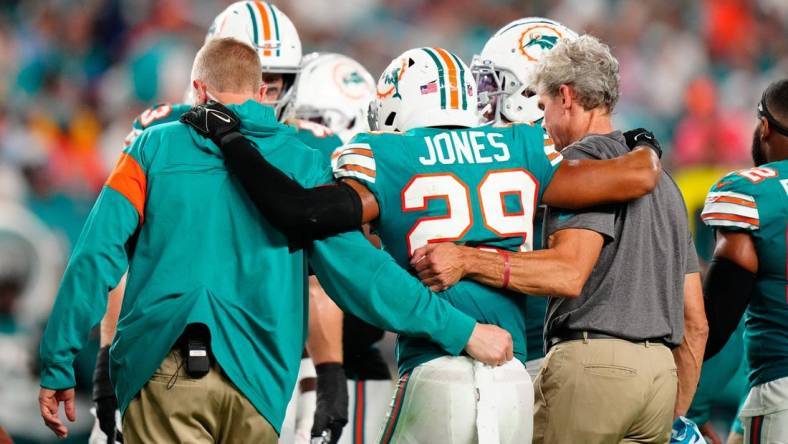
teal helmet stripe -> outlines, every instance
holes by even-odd
[[[257,17],[252,7],[250,2],[247,2],[246,5],[250,15],[253,28],[253,35],[255,47],[256,51],[259,47],[259,40],[257,22]]]
[[[460,60],[453,52],[447,51],[451,56],[454,60],[459,68],[458,76],[458,88],[460,88],[462,96],[462,109],[467,111],[467,86],[465,80],[465,71],[464,64]]]
[[[280,56],[281,43],[278,24],[277,15],[276,15],[274,6],[267,2],[265,3],[269,10],[274,24],[275,36],[276,41],[277,41],[279,46],[277,46],[276,52],[276,56]]]
[[[422,50],[428,54],[433,60],[437,66],[441,97],[441,108],[444,109],[446,108],[446,104],[448,92],[445,85],[446,81],[444,73],[446,72],[441,61],[439,57],[434,52],[431,48],[422,48]]]

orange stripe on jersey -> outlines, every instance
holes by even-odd
[[[560,153],[556,152],[552,152],[548,154],[547,157],[549,161],[552,161],[560,157],[561,155]]]
[[[401,377],[399,381],[393,405],[387,422],[384,430],[384,434],[380,441],[380,444],[389,444],[392,437],[398,421],[401,408],[411,373],[407,372]]]
[[[554,141],[550,138],[545,138],[544,140],[544,144],[545,146],[554,145]]]
[[[338,156],[339,157],[343,156],[347,154],[355,154],[373,158],[372,150],[363,148],[353,148],[351,149],[346,149],[340,152]]]
[[[139,218],[139,223],[143,224],[147,183],[145,174],[137,161],[130,155],[123,153],[115,167],[107,180],[105,185],[111,188],[126,197],[138,212]]]
[[[265,56],[271,56],[271,51],[269,45],[271,38],[271,27],[268,15],[265,7],[261,1],[257,0],[255,4],[260,14],[263,27],[263,45],[264,49],[263,54]]]
[[[354,423],[354,440],[356,444],[360,444],[364,442],[364,421],[365,399],[365,382],[362,380],[356,382],[356,405]]]
[[[457,68],[456,64],[446,50],[439,48],[434,48],[435,52],[437,52],[448,68],[448,76],[450,84],[450,107],[454,109],[459,109],[459,91],[457,83]]]
[[[376,173],[375,171],[358,165],[351,164],[348,164],[340,166],[341,169],[349,170],[359,172],[367,175],[371,177],[376,177]]]
[[[724,213],[709,213],[701,215],[702,220],[728,220],[732,221],[748,223],[755,226],[759,226],[759,219],[752,218],[736,215]]]
[[[754,208],[758,207],[754,202],[739,198],[728,196],[716,196],[709,198],[708,203],[730,203],[747,207]]]

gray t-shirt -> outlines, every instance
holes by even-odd
[[[684,274],[699,271],[698,259],[688,228],[687,211],[678,187],[666,173],[662,173],[659,183],[652,193],[629,203],[597,207],[588,210],[572,211],[550,208],[547,213],[545,232],[546,237],[562,229],[573,228],[589,229],[602,234],[605,240],[600,256],[579,298],[550,298],[545,323],[545,338],[549,339],[561,330],[581,331],[586,330],[633,340],[662,338],[672,345],[680,345],[683,334]],[[561,151],[565,159],[607,159],[625,155],[629,151],[620,130],[606,135],[589,135]]]

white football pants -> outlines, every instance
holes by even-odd
[[[532,381],[521,362],[513,360],[499,367],[490,367],[468,357],[457,357],[445,356],[422,364],[400,379],[391,402],[385,426],[381,432],[378,442],[382,444],[396,443],[401,444],[432,443],[453,444],[515,444],[530,443],[532,438],[534,397]]]
[[[788,444],[788,376],[766,383],[757,385],[751,389],[740,413],[740,417],[744,427],[744,444]]]

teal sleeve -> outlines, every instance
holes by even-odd
[[[69,261],[41,342],[40,350],[41,366],[41,386],[50,389],[65,389],[75,386],[73,364],[74,358],[87,341],[90,332],[100,321],[106,310],[108,292],[115,287],[126,270],[128,262],[125,245],[136,229],[139,219],[136,209],[123,195],[108,187],[103,188],[87,220]]]
[[[453,355],[461,353],[468,341],[475,326],[476,321],[430,291],[398,265],[390,255],[373,247],[360,232],[350,232],[315,242],[310,257],[310,263],[324,289],[344,311],[348,311],[369,323],[383,329],[410,336],[427,337]]]
[[[519,136],[528,139],[523,142],[526,146],[528,151],[529,164],[539,184],[539,189],[538,202],[540,202],[545,191],[548,187],[563,158],[561,154],[555,149],[554,143],[542,128],[538,127],[530,127],[523,125],[518,125],[523,131]]]

